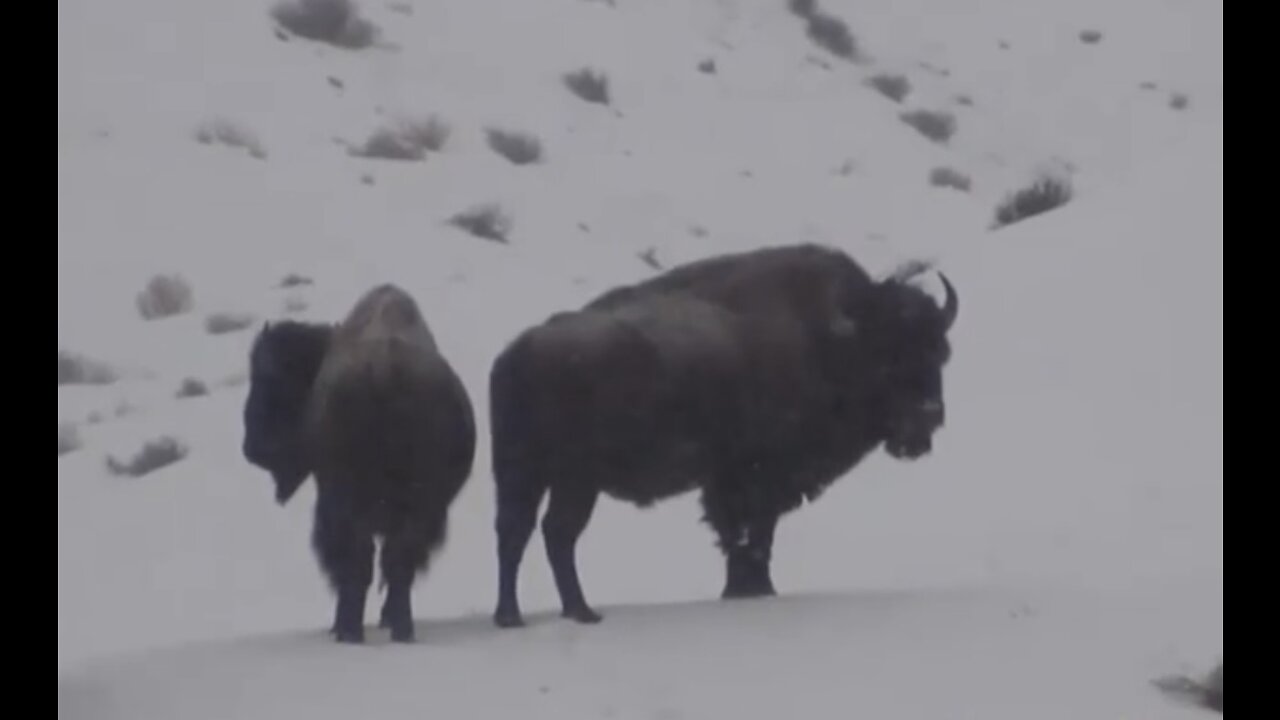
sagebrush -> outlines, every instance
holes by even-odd
[[[1035,180],[1029,185],[1010,194],[996,209],[994,227],[1000,228],[1049,211],[1067,204],[1073,196],[1073,190],[1068,180],[1057,177],[1043,176]]]
[[[436,115],[423,119],[402,120],[392,125],[376,129],[361,146],[351,148],[351,154],[372,159],[419,161],[425,158],[428,151],[437,152],[443,149],[451,134],[451,127]]]
[[[895,102],[902,102],[911,91],[911,83],[905,75],[882,73],[868,79],[867,84]]]
[[[175,396],[182,399],[208,396],[209,392],[208,386],[202,381],[196,378],[188,377],[183,380]]]
[[[219,335],[245,330],[255,323],[255,317],[248,314],[226,313],[214,313],[205,318],[205,329],[208,334]]]
[[[509,242],[509,235],[511,228],[511,219],[495,204],[484,204],[458,213],[449,219],[450,224],[464,230],[477,237],[488,240],[505,244]]]
[[[377,41],[380,31],[374,24],[361,16],[352,0],[294,0],[276,4],[271,11],[271,15],[283,28],[300,37],[333,45],[340,48],[356,50],[370,47]]]
[[[267,151],[259,139],[242,124],[223,118],[216,118],[204,122],[196,129],[195,136],[196,140],[202,144],[220,144],[230,147],[246,150],[249,155],[257,159],[267,159]]]
[[[497,128],[487,128],[486,133],[487,141],[490,148],[513,164],[522,165],[540,162],[543,156],[543,151],[541,143],[537,138],[531,135]]]
[[[58,385],[106,385],[116,382],[118,378],[117,372],[105,363],[71,351],[59,350],[58,357]]]
[[[604,105],[609,105],[611,101],[608,78],[604,73],[587,68],[582,69],[563,75],[563,82],[575,95],[586,102]]]
[[[180,274],[159,274],[152,277],[144,288],[136,297],[135,302],[140,315],[147,320],[155,320],[188,313],[194,306],[194,293],[188,282]]]
[[[970,191],[972,186],[971,178],[957,170],[949,167],[938,167],[931,170],[929,178],[930,184],[936,187],[948,188],[966,192]]]
[[[59,424],[58,433],[58,453],[59,457],[77,450],[81,447],[82,443],[76,426],[72,424]]]
[[[116,475],[140,477],[180,461],[188,455],[188,448],[183,442],[171,436],[164,436],[145,443],[141,449],[128,461],[121,461],[112,456],[107,456],[106,463],[109,471]]]
[[[955,116],[948,112],[928,110],[913,110],[901,113],[899,117],[905,123],[930,140],[939,143],[946,143],[956,133],[957,123]]]

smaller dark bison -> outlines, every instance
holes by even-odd
[[[411,642],[414,638],[410,593],[415,576],[426,569],[430,557],[445,541],[448,509],[471,473],[476,439],[473,408],[462,382],[443,357],[413,298],[398,287],[383,284],[364,294],[341,325],[284,322],[264,325],[251,350],[250,387],[244,409],[243,455],[250,463],[272,474],[278,503],[285,504],[313,472],[317,488],[312,545],[337,597],[332,633],[339,642],[363,643],[365,600],[372,581],[375,537],[381,537],[380,565],[387,590],[380,621],[396,642]]]
[[[944,275],[945,301],[940,305],[910,280],[926,268],[915,263],[879,282],[841,251],[813,245],[797,245],[726,255],[678,267],[645,282],[611,290],[575,312],[562,312],[518,335],[497,357],[490,372],[490,404],[500,588],[493,621],[502,628],[523,625],[516,589],[518,570],[544,494],[551,494],[541,531],[565,616],[587,624],[602,619],[586,600],[576,571],[575,548],[601,492],[641,507],[696,489],[726,562],[724,599],[774,595],[770,571],[771,548],[778,519],[820,493],[882,444],[892,457],[913,459],[932,451],[932,435],[944,422],[942,369],[951,355],[947,332],[958,315],[958,295]]]

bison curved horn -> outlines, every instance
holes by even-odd
[[[952,284],[943,272],[939,272],[938,275],[944,287],[945,293],[945,298],[942,309],[944,327],[949,329],[955,321],[958,315],[958,294]]]

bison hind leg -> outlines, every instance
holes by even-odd
[[[601,622],[602,616],[589,606],[582,590],[576,566],[576,543],[589,521],[600,493],[597,488],[584,484],[565,484],[553,485],[547,510],[542,523],[545,547],[562,605],[562,616],[588,625]]]
[[[412,521],[396,531],[385,536],[380,555],[381,571],[388,587],[381,612],[380,626],[390,630],[391,638],[394,642],[412,643],[416,638],[412,615],[411,591],[416,575],[426,570],[432,553],[441,543],[445,530],[445,517],[432,517],[427,519]]]
[[[372,581],[372,569],[374,546],[372,534],[362,530],[322,498],[318,503],[313,533],[313,541],[320,563],[337,595],[334,617],[331,633],[338,642],[359,644],[364,641],[363,621],[368,591]]]

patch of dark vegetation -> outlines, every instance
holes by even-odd
[[[311,285],[315,283],[311,278],[294,273],[290,273],[283,277],[276,287],[284,289]]]
[[[59,424],[58,433],[58,453],[59,457],[75,451],[82,447],[82,443],[75,424]]]
[[[118,373],[107,364],[80,354],[64,350],[59,350],[58,357],[58,385],[108,385],[118,381]]]
[[[144,288],[135,298],[135,304],[142,318],[146,320],[156,320],[188,313],[194,306],[194,294],[192,288],[182,276],[175,274],[160,274],[152,277]]]
[[[1047,212],[1067,204],[1073,196],[1073,191],[1069,182],[1061,178],[1045,176],[1037,179],[1028,186],[1018,190],[1010,195],[996,208],[994,228],[998,229]]]
[[[944,111],[922,110],[913,110],[900,113],[900,119],[928,139],[938,143],[947,143],[956,131],[957,123],[954,115]]]
[[[972,185],[971,178],[955,169],[947,167],[937,167],[930,172],[929,181],[932,186],[953,189],[964,192],[970,192]]]
[[[208,396],[209,392],[208,386],[202,381],[196,378],[188,377],[183,380],[176,394],[177,398],[182,399]]]
[[[909,79],[903,75],[882,73],[870,78],[865,82],[886,97],[896,102],[902,102],[911,91],[911,85]]]
[[[611,102],[608,78],[604,73],[587,68],[583,68],[576,71],[563,75],[563,82],[576,96],[586,102],[608,106]]]
[[[532,135],[495,128],[487,128],[486,133],[487,143],[491,149],[515,165],[525,165],[540,162],[543,157],[543,149],[540,141]]]
[[[374,24],[360,16],[352,0],[293,0],[276,4],[271,11],[272,18],[283,28],[296,36],[346,49],[355,50],[368,48],[377,41],[380,31]]]
[[[491,241],[505,244],[509,243],[509,234],[511,230],[511,219],[495,204],[484,204],[456,214],[450,218],[449,223],[477,237]]]
[[[246,314],[222,313],[215,313],[208,316],[205,321],[205,331],[212,335],[221,335],[241,331],[248,328],[256,321],[252,315]]]
[[[164,436],[147,442],[129,461],[121,461],[112,456],[107,456],[106,463],[109,471],[116,475],[134,477],[140,477],[180,461],[188,455],[188,448],[179,440],[170,436]]]

